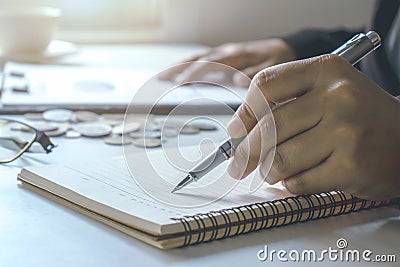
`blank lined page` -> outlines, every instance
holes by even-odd
[[[291,195],[281,185],[270,186],[265,183],[253,194],[249,193],[249,179],[237,181],[228,176],[225,170],[227,164],[223,164],[197,183],[189,186],[174,194],[170,193],[174,185],[185,175],[185,171],[179,170],[168,162],[159,150],[147,152],[152,163],[148,164],[148,159],[141,154],[130,155],[126,160],[130,163],[125,162],[124,158],[116,158],[86,163],[80,163],[44,166],[36,166],[23,169],[21,175],[42,184],[50,182],[55,187],[66,188],[80,195],[120,211],[148,221],[154,222],[161,225],[171,223],[170,218],[218,210],[231,207],[283,198]],[[178,205],[171,205],[171,203],[180,203],[184,206],[193,206],[184,208]],[[149,165],[157,166],[156,170],[148,170]],[[36,178],[28,173],[34,173],[42,178]],[[57,189],[59,195],[63,190]],[[146,188],[147,192],[143,192],[142,188]]]

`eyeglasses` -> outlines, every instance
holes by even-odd
[[[46,153],[50,153],[55,146],[50,140],[50,139],[44,132],[37,130],[31,126],[22,122],[17,121],[8,119],[4,119],[0,118],[0,163],[8,163],[18,158],[31,147],[34,142],[38,142],[45,151]]]

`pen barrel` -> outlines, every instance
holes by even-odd
[[[371,31],[366,34],[360,34],[355,36],[351,39],[345,44],[334,51],[330,54],[336,54],[343,57],[353,65],[354,65],[371,52],[380,46],[381,40],[378,34],[373,31]]]
[[[193,177],[193,180],[197,181],[215,168],[223,162],[227,160],[231,157],[233,153],[236,148],[245,137],[246,136],[238,138],[232,138],[228,139],[221,143],[221,145],[205,158],[191,170],[189,172],[190,176]]]
[[[193,178],[196,181],[204,176],[215,168],[223,162],[227,160],[227,159],[223,154],[219,152],[219,148],[205,158],[197,165],[191,170],[190,169],[189,173]]]

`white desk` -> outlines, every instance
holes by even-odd
[[[257,259],[257,252],[267,244],[270,250],[314,250],[318,252],[331,247],[336,250],[336,240],[343,237],[348,241],[349,249],[370,250],[375,254],[394,254],[400,262],[399,248],[400,210],[393,208],[383,208],[336,217],[271,229],[227,239],[180,249],[162,251],[127,236],[113,229],[59,205],[19,186],[16,177],[21,167],[36,164],[43,164],[92,158],[108,157],[122,155],[122,148],[104,145],[101,140],[83,138],[74,140],[68,140],[62,137],[54,139],[59,145],[52,154],[26,155],[9,164],[0,166],[0,266],[172,266],[238,266],[269,265],[276,266],[285,264],[277,260],[261,262]],[[106,64],[115,52],[112,48],[82,48],[82,53],[65,59],[64,63],[78,62],[79,56],[84,61],[90,61],[96,54],[92,51],[104,51],[104,59],[95,58],[99,64]],[[333,265],[343,265],[343,262],[332,262],[327,259],[322,263]],[[135,54],[135,48],[124,47],[130,54]],[[125,57],[124,62],[128,64],[139,64]],[[365,262],[352,262],[353,265],[364,266]],[[398,266],[398,263],[387,263],[383,266]],[[299,265],[310,266],[309,262],[303,262]],[[168,50],[157,49],[169,54]],[[185,143],[191,143],[188,138]],[[170,63],[175,60],[169,58]]]
[[[62,58],[46,59],[41,63],[46,64],[53,64],[80,65],[102,67],[109,67],[116,66],[122,68],[157,69],[169,67],[172,63],[177,63],[186,58],[205,49],[207,46],[199,45],[154,45],[138,44],[136,45],[85,45],[79,46],[78,52]]]

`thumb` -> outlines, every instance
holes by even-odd
[[[271,61],[263,61],[262,63],[255,65],[250,66],[240,71],[250,78],[250,79],[247,78],[239,73],[236,73],[233,77],[233,81],[235,85],[242,87],[248,87],[252,78],[260,71],[264,69],[273,65]]]

